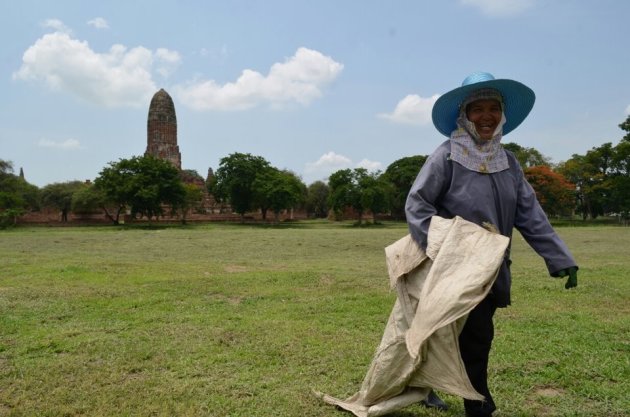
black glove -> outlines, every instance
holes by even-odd
[[[577,273],[578,267],[574,266],[559,271],[552,276],[557,277],[563,277],[568,276],[565,286],[566,290],[567,289],[573,288],[577,286]]]

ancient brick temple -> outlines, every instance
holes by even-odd
[[[149,108],[147,124],[147,147],[144,155],[149,155],[171,162],[180,172],[180,177],[185,184],[192,184],[202,190],[203,195],[199,205],[186,214],[186,221],[238,221],[242,220],[241,216],[234,213],[229,203],[217,201],[208,191],[207,184],[212,182],[214,175],[212,168],[208,168],[207,178],[204,180],[195,170],[182,170],[181,155],[178,144],[177,133],[177,121],[174,103],[171,97],[164,89],[160,89],[152,98]],[[19,223],[60,224],[60,214],[58,210],[49,207],[39,211],[32,211],[19,218]],[[68,219],[70,222],[85,223],[110,223],[108,219],[99,208],[93,212],[87,212],[71,213]],[[291,210],[282,214],[283,219],[307,218],[305,212],[297,213]],[[248,219],[261,220],[261,214],[258,209],[246,215]],[[164,218],[171,221],[177,216],[184,216],[181,214],[171,214],[171,218]],[[24,172],[20,167],[20,177],[24,179]]]
[[[150,155],[162,159],[167,160],[181,170],[181,155],[177,141],[177,122],[174,104],[172,98],[164,89],[161,89],[155,93],[150,103],[148,115],[147,128],[147,148],[144,155]]]
[[[218,205],[212,195],[208,193],[206,182],[193,171],[187,170],[182,170],[181,155],[177,141],[177,121],[174,103],[171,97],[164,89],[161,89],[155,93],[150,103],[149,108],[147,124],[147,147],[144,155],[150,155],[171,162],[180,172],[181,179],[187,184],[193,184],[203,191],[203,196],[201,204],[196,210],[196,214],[221,212],[225,207],[222,205]],[[213,172],[209,168],[209,175]]]

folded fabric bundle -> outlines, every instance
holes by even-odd
[[[446,219],[434,215],[431,222],[426,252],[408,235],[385,248],[390,285],[397,290],[397,298],[377,350],[359,391],[345,401],[319,392],[314,393],[326,402],[349,411],[360,417],[382,416],[426,398],[429,392],[434,389],[469,399],[478,400],[485,399],[471,386],[459,351],[458,336],[470,311],[487,296],[495,280],[509,242],[508,238],[460,218]]]

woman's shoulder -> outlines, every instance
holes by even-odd
[[[507,156],[511,167],[517,167],[521,169],[522,169],[521,164],[515,154],[511,151],[504,148],[503,149],[503,150]]]
[[[503,149],[507,156],[508,160],[508,164],[510,168],[509,171],[513,175],[517,175],[515,176],[522,177],[523,175],[523,169],[515,154],[511,151],[504,148]]]
[[[434,171],[436,170],[441,171],[450,170],[450,163],[451,145],[450,140],[446,140],[446,141],[440,144],[428,157],[424,165],[425,169]]]
[[[437,147],[429,157],[433,159],[437,158],[442,159],[446,158],[447,160],[450,155],[451,151],[451,145],[450,140],[446,140]]]
[[[510,161],[510,162],[515,161],[518,163],[518,160],[513,152],[509,150],[504,147],[503,148],[503,149],[507,156]]]

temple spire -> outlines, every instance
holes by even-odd
[[[177,122],[174,104],[172,98],[164,89],[160,89],[152,98],[149,108],[147,126],[147,148],[144,155],[150,155],[162,159],[167,160],[181,170],[181,154],[177,142]]]

